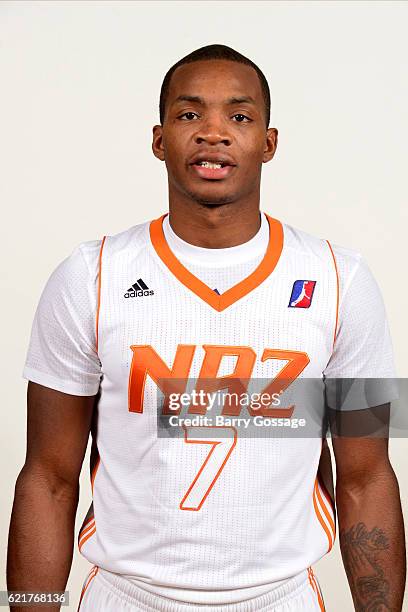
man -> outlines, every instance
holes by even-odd
[[[246,435],[242,426],[208,424],[210,396],[222,390],[248,391],[253,380],[274,401],[300,381],[316,379],[324,407],[324,381],[342,378],[391,378],[395,375],[390,337],[380,291],[360,254],[288,226],[260,210],[261,166],[273,158],[277,145],[277,129],[269,128],[270,98],[266,78],[255,64],[229,47],[211,44],[188,55],[171,68],[164,79],[160,99],[160,125],[153,126],[153,154],[167,165],[170,212],[103,239],[83,243],[55,269],[43,291],[34,321],[24,374],[28,381],[28,456],[17,482],[9,539],[8,587],[14,590],[64,590],[70,569],[80,470],[90,430],[93,437],[91,476],[93,502],[79,534],[79,550],[94,565],[82,588],[80,611],[207,610],[296,612],[324,609],[323,596],[311,566],[334,546],[337,518],[328,480],[323,477],[324,427],[320,436]],[[336,436],[333,440],[337,471],[336,499],[342,552],[356,610],[401,610],[405,576],[404,534],[398,486],[387,452],[387,438]],[[282,416],[287,423],[300,407],[268,403],[260,411],[261,418]],[[257,414],[254,406],[229,405],[218,416],[240,417]],[[190,389],[191,404],[175,410],[170,404]],[[378,396],[386,410],[393,394],[386,385]],[[194,405],[192,389],[209,392]],[[204,420],[182,423],[180,416]]]

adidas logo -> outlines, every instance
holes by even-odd
[[[146,296],[154,294],[154,291],[149,289],[148,287],[140,277],[127,291],[124,295],[125,298],[140,297]]]

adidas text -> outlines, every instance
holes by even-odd
[[[153,290],[139,290],[137,291],[133,290],[125,293],[124,296],[126,298],[141,297],[151,295],[155,294]]]

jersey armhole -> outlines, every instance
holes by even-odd
[[[328,246],[330,250],[334,266],[336,277],[336,309],[334,329],[333,336],[332,350],[334,349],[334,345],[336,340],[338,328],[339,312],[339,297],[340,290],[339,275],[338,268],[335,255],[329,240],[326,240]]]
[[[96,320],[95,324],[96,344],[96,351],[98,355],[99,337],[99,317],[101,301],[101,285],[102,263],[102,255],[105,242],[106,238],[106,234],[102,240],[99,254],[98,267],[98,278],[97,301]]]

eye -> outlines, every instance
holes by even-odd
[[[194,115],[199,116],[195,114],[197,113],[191,112],[193,111],[189,111],[187,112],[186,112],[179,116],[180,119],[184,117],[187,117],[187,115]],[[188,122],[191,119],[187,119]]]
[[[242,114],[236,114],[232,117],[238,117],[246,119],[248,121],[253,121],[250,118]],[[237,119],[237,122],[241,123],[245,121],[243,121],[239,120],[239,122]]]

